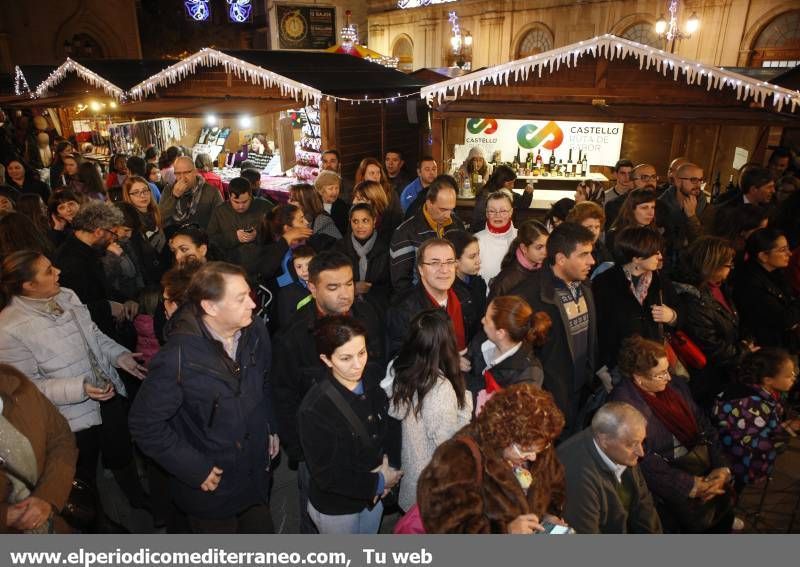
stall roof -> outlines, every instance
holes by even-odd
[[[499,89],[509,90],[509,86],[519,87],[537,81],[540,86],[559,71],[574,70],[588,60],[595,61],[600,70],[600,62],[622,62],[629,70],[637,65],[641,74],[662,75],[662,80],[670,80],[689,87],[685,90],[688,96],[696,96],[698,91],[708,91],[711,96],[719,97],[724,103],[732,96],[743,106],[755,106],[779,113],[785,108],[794,112],[800,104],[800,92],[724,69],[690,60],[638,43],[608,34],[514,61],[490,67],[459,77],[424,87],[421,94],[430,102],[436,102],[440,107],[449,105],[460,98],[472,101],[502,99]],[[599,76],[593,76],[583,90],[574,85],[573,93],[590,97],[601,91],[614,96],[616,84],[607,83]],[[638,101],[632,84],[620,85],[629,88],[628,97],[631,103],[658,105],[662,93],[642,91]],[[554,102],[564,101],[563,96],[570,93],[571,84],[562,89],[561,98],[555,98]],[[481,96],[481,88],[491,92],[491,96]]]

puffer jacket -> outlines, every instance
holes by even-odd
[[[101,423],[99,403],[86,395],[83,385],[84,381],[91,378],[92,372],[83,338],[76,325],[77,321],[104,373],[115,382],[121,383],[114,365],[118,357],[129,351],[102,333],[91,319],[89,311],[72,290],[63,287],[55,299],[65,312],[60,315],[48,314],[37,310],[34,301],[14,296],[11,302],[0,314],[0,362],[11,364],[32,380],[68,421],[72,431],[77,432]]]
[[[142,384],[129,415],[130,431],[139,448],[171,474],[170,491],[177,506],[188,515],[210,519],[231,517],[254,505],[267,503],[271,463],[268,454],[268,436],[276,432],[267,373],[270,367],[271,347],[266,328],[259,318],[242,330],[235,360],[231,359],[217,340],[213,339],[190,305],[184,305],[170,320],[167,343],[151,361],[147,378]],[[214,466],[223,470],[220,483],[214,492],[204,492],[200,488]]]

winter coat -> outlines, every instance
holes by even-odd
[[[501,269],[499,273],[489,282],[489,291],[488,300],[489,302],[496,297],[500,296],[509,295],[511,291],[519,285],[527,278],[536,272],[537,269],[530,270],[521,265],[515,257],[509,265]]]
[[[616,367],[618,354],[624,339],[637,334],[645,338],[663,343],[665,329],[677,328],[680,319],[673,325],[660,324],[653,321],[652,306],[663,304],[679,313],[679,302],[672,283],[654,271],[647,294],[642,304],[635,298],[631,289],[631,284],[627,278],[621,265],[617,264],[596,277],[592,282],[592,289],[597,311],[598,338],[599,366],[605,366],[610,370]]]
[[[389,299],[392,291],[389,270],[389,257],[388,242],[378,236],[371,251],[367,255],[367,272],[364,280],[372,284],[369,292],[363,298],[370,301],[376,309],[382,312],[389,306]],[[354,248],[350,233],[335,244],[334,249],[345,254],[351,261],[355,281],[362,281],[359,277],[359,257]]]
[[[46,397],[27,379],[23,379],[3,370],[0,382],[0,395],[2,399],[2,414],[30,443],[36,460],[38,480],[31,496],[39,498],[52,505],[54,510],[59,511],[64,508],[70,493],[78,454],[75,439],[66,420]],[[12,489],[11,482],[4,468],[0,467],[0,532],[5,533],[13,530],[8,527],[7,518],[8,507],[7,496]],[[70,530],[62,522],[56,522],[56,532],[65,533]]]
[[[471,322],[471,327],[466,328],[467,343],[481,330],[481,319],[487,308],[487,286],[486,281],[479,275],[474,276],[468,276],[468,280],[466,281],[457,276],[453,286],[457,294],[468,295],[471,299],[471,309],[476,315]]]
[[[362,381],[365,393],[357,395],[340,384],[328,370],[321,375],[319,382],[312,386],[299,408],[298,417],[299,438],[310,473],[309,501],[319,512],[329,515],[340,515],[357,513],[371,505],[378,492],[378,473],[371,471],[380,465],[389,445],[388,400],[376,381],[365,377]],[[359,438],[348,420],[325,392],[324,381],[338,391],[364,426],[370,439]]]
[[[734,284],[734,299],[740,314],[742,327],[752,334],[757,345],[764,347],[781,347],[795,354],[800,346],[799,334],[800,330],[800,300],[791,289],[784,270],[767,271],[757,262],[752,260],[745,263],[741,270],[736,270]]]
[[[338,230],[342,235],[346,235],[349,231],[349,213],[350,207],[341,199],[337,198],[331,205],[331,209],[328,213],[334,222]]]
[[[101,423],[99,403],[89,398],[84,391],[84,382],[93,376],[83,337],[76,326],[77,321],[104,373],[111,377],[118,377],[117,371],[114,366],[118,357],[129,351],[102,333],[92,320],[86,307],[72,290],[63,288],[54,298],[64,311],[61,315],[43,313],[23,298],[14,297],[11,302],[0,314],[0,362],[11,364],[32,380],[68,421],[72,431],[80,431]]]
[[[171,474],[169,491],[178,508],[192,516],[213,519],[230,518],[252,506],[268,502],[270,474],[269,435],[276,432],[268,374],[271,360],[270,340],[264,323],[258,318],[241,330],[235,361],[230,358],[219,341],[214,339],[191,305],[186,304],[171,319],[167,343],[151,361],[147,378],[142,383],[129,415],[130,433],[140,449]],[[200,488],[214,466],[224,470],[216,490],[206,493]]]
[[[730,381],[731,373],[738,364],[744,352],[742,344],[738,316],[733,303],[728,296],[728,303],[734,311],[730,311],[717,302],[706,287],[699,288],[689,284],[676,283],[675,288],[681,302],[680,310],[683,315],[681,327],[706,356],[707,364],[702,370],[692,369],[690,385],[693,397],[702,406],[707,408],[716,394]]]
[[[145,366],[148,366],[152,358],[158,353],[160,346],[154,328],[154,316],[145,314],[140,314],[135,317],[133,323],[137,334],[136,347],[136,352],[143,354],[143,362]]]
[[[436,237],[436,233],[427,221],[422,212],[420,214],[413,216],[400,224],[391,239],[390,250],[390,269],[392,285],[395,294],[401,294],[416,284],[419,278],[416,267],[416,255],[418,247],[426,240]],[[456,230],[464,230],[464,225],[454,213],[451,224],[444,228],[443,234]]]
[[[226,261],[241,265],[250,273],[254,273],[258,265],[258,256],[260,251],[258,234],[253,242],[247,243],[240,242],[237,236],[238,229],[254,228],[257,233],[261,230],[261,223],[264,216],[272,207],[270,202],[259,198],[254,198],[246,212],[240,213],[234,211],[230,202],[223,202],[216,206],[211,215],[207,230],[210,241],[218,247]]]
[[[400,486],[398,501],[400,508],[407,511],[416,502],[418,477],[428,464],[438,446],[449,439],[459,430],[470,422],[473,407],[471,395],[465,395],[465,406],[459,409],[455,390],[452,385],[444,376],[440,376],[430,390],[425,394],[420,412],[416,415],[414,410],[419,404],[416,392],[412,402],[413,408],[403,403],[399,407],[392,401],[393,387],[395,375],[392,361],[387,369],[386,376],[380,383],[389,399],[389,416],[402,422],[402,450],[401,467],[404,473]]]
[[[295,460],[303,460],[303,454],[297,431],[297,416],[302,400],[314,384],[321,379],[321,371],[325,368],[317,352],[313,331],[318,317],[318,306],[312,301],[295,313],[294,321],[289,327],[282,329],[275,339],[275,354],[271,373],[274,385],[276,406],[281,441],[289,456]],[[385,364],[383,345],[382,321],[368,302],[355,301],[351,309],[351,315],[367,328],[367,338],[368,360],[380,366]]]
[[[411,321],[421,311],[437,307],[428,296],[422,284],[418,284],[399,299],[392,304],[387,313],[386,330],[386,351],[389,357],[395,357],[408,333]],[[457,296],[461,303],[463,322],[467,346],[472,338],[470,330],[477,329],[480,323],[480,318],[484,315],[476,311],[471,295],[464,292],[462,288],[454,287]]]
[[[505,357],[491,366],[491,375],[502,389],[518,383],[532,383],[541,387],[544,380],[544,372],[540,361],[527,343],[522,342],[514,353]],[[481,330],[474,338],[470,345],[469,350],[471,369],[466,377],[468,389],[474,394],[485,388],[486,383],[484,372],[491,362],[501,357],[493,357],[495,346],[487,338],[485,332]]]
[[[592,429],[586,429],[560,444],[556,452],[565,469],[566,489],[566,506],[563,519],[579,534],[655,534],[662,533],[662,526],[651,495],[639,466],[627,467],[622,474],[622,480],[630,492],[631,499],[627,509],[619,494],[620,483],[614,473],[604,461],[596,445]]]
[[[508,463],[502,456],[503,448],[493,446],[489,440],[483,440],[474,423],[466,426],[437,448],[430,463],[423,471],[418,482],[417,498],[421,516],[427,533],[508,533],[508,524],[521,515],[533,513],[541,519],[545,513],[562,516],[565,494],[564,471],[552,447],[538,454],[530,469],[533,481],[526,494]],[[472,437],[480,450],[483,468],[483,484],[477,485],[478,464],[469,447],[457,438],[463,435]]]
[[[494,278],[500,273],[502,261],[508,251],[510,246],[516,237],[518,230],[513,225],[504,233],[495,233],[491,232],[487,229],[482,230],[475,235],[479,243],[481,265],[479,274],[486,282],[490,282]]]

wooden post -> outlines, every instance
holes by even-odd
[[[438,112],[434,112],[432,118],[432,124],[430,133],[431,137],[430,153],[441,167],[444,162],[444,141],[443,137],[444,129],[444,119]],[[427,153],[424,148],[427,146],[427,140],[423,140],[422,143],[423,150],[421,155],[425,155]],[[424,129],[419,130],[424,133]]]

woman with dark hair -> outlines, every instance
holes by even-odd
[[[485,312],[487,301],[487,284],[480,274],[481,266],[481,253],[478,238],[467,231],[450,231],[444,237],[454,245],[456,260],[456,278],[453,285],[455,289],[459,289],[472,298],[472,303],[475,313],[481,314]],[[467,330],[467,335],[471,337],[477,332],[478,321],[476,319],[474,328]]]
[[[186,226],[180,227],[172,232],[169,241],[169,247],[174,256],[175,264],[182,265],[188,262],[198,262],[202,264],[211,261],[219,259],[210,246],[208,234],[195,226]]]
[[[753,232],[746,241],[746,253],[747,259],[744,264],[734,275],[734,301],[740,312],[742,327],[752,334],[756,343],[763,347],[780,347],[797,354],[800,344],[800,301],[791,288],[786,273],[792,254],[786,236],[776,228],[764,228]]]
[[[58,248],[67,238],[72,233],[71,222],[80,209],[80,202],[78,197],[70,191],[65,189],[60,190],[54,190],[48,202],[48,210],[50,222],[50,229],[47,235],[53,244],[54,249]]]
[[[512,209],[527,209],[531,205],[533,193],[533,186],[528,183],[522,195],[516,194],[513,189],[517,176],[513,169],[506,165],[497,165],[476,197],[470,230],[476,233],[485,229],[487,220],[487,201],[492,194],[501,191],[508,195]]]
[[[109,162],[109,171],[105,181],[105,188],[109,189],[122,186],[128,174],[127,161],[127,155],[119,153],[112,156]]]
[[[355,184],[357,185],[365,181],[370,181],[379,183],[386,197],[387,205],[387,217],[392,220],[388,224],[393,224],[396,222],[398,226],[403,220],[403,211],[398,194],[393,189],[383,163],[373,157],[363,158],[360,163],[355,176]]]
[[[53,247],[47,236],[39,231],[28,217],[18,212],[11,212],[0,217],[0,260],[17,251],[24,250],[31,250],[47,256],[52,255]]]
[[[295,184],[290,189],[289,204],[300,207],[317,239],[317,245],[321,247],[319,251],[332,247],[342,236],[331,216],[325,212],[321,198],[312,185],[308,184]]]
[[[83,183],[80,178],[78,169],[82,161],[79,154],[75,153],[71,153],[62,156],[61,161],[63,168],[59,184],[53,187],[54,190],[60,188],[66,189],[81,197],[84,193],[83,188]]]
[[[546,313],[534,311],[524,299],[518,296],[498,296],[491,301],[482,320],[483,330],[473,340],[470,348],[471,360],[471,369],[468,387],[477,396],[476,413],[490,396],[497,391],[517,383],[531,383],[541,387],[544,377],[542,365],[534,353],[534,349],[540,347],[546,340],[552,321]]]
[[[11,365],[0,363],[0,436],[3,440],[2,452],[3,464],[0,468],[0,494],[4,495],[0,503],[0,533],[67,533],[71,531],[62,519],[53,513],[59,513],[66,505],[72,486],[77,456],[75,439],[66,420],[53,405],[25,375]]]
[[[372,302],[378,311],[382,312],[389,307],[389,297],[392,291],[389,270],[389,253],[388,242],[379,237],[375,224],[375,212],[368,204],[360,203],[353,206],[350,210],[349,217],[350,229],[345,237],[335,244],[334,249],[342,252],[350,258],[353,268],[355,291],[356,296]]]
[[[769,222],[768,212],[758,205],[748,204],[744,204],[734,207],[721,207],[714,217],[712,234],[728,240],[735,251],[734,263],[737,268],[744,264],[746,241],[751,234],[757,230],[767,227]]]
[[[161,177],[161,171],[157,164],[151,163],[147,163],[145,170],[145,178],[147,181],[156,185],[160,192],[163,192],[164,188],[165,187]]]
[[[206,182],[208,184],[214,187],[219,191],[222,198],[226,200],[226,196],[222,180],[220,176],[213,172],[213,162],[210,155],[207,153],[199,153],[195,158],[194,162],[198,173]]]
[[[648,188],[638,188],[630,191],[624,201],[617,216],[605,238],[605,246],[614,254],[614,241],[617,235],[623,230],[630,227],[648,227],[655,230],[657,193],[653,190]]]
[[[684,380],[678,377],[672,380],[664,344],[633,335],[624,341],[618,357],[618,367],[623,379],[615,387],[609,396],[612,401],[626,402],[641,412],[647,421],[646,438],[643,446],[645,454],[640,463],[641,470],[654,497],[665,532],[692,533],[729,533],[734,520],[732,494],[730,489],[731,472],[714,428],[704,413],[694,401]]]
[[[709,408],[712,400],[730,380],[730,376],[744,353],[754,347],[751,343],[742,340],[738,313],[724,283],[733,268],[734,250],[728,241],[717,237],[703,236],[694,241],[689,247],[682,263],[675,276],[675,288],[681,303],[680,309],[682,316],[681,327],[705,355],[708,364],[702,369],[692,369],[690,385],[694,398],[701,407]]]
[[[48,211],[46,204],[38,194],[29,194],[21,195],[17,201],[16,206],[16,211],[28,217],[33,223],[37,230],[46,235],[50,227],[47,217]]]
[[[42,182],[29,166],[19,159],[12,159],[5,164],[6,176],[6,184],[19,191],[22,195],[31,193],[36,194],[45,202],[50,196],[50,190],[46,183]]]
[[[403,221],[402,208],[399,213],[395,210],[390,208],[390,203],[384,189],[378,182],[366,180],[354,186],[352,198],[353,205],[360,204],[367,204],[376,212],[376,227],[380,238],[389,242],[396,229]]]
[[[563,198],[553,203],[545,215],[544,224],[547,229],[548,233],[566,220],[566,218],[571,210],[575,205],[575,200],[568,198]]]
[[[174,171],[174,163],[176,159],[182,155],[181,149],[175,146],[169,146],[159,159],[159,166],[161,169],[161,177],[165,187],[174,185],[176,179]]]
[[[349,316],[323,317],[317,324],[314,334],[317,352],[326,369],[324,374],[303,398],[298,417],[300,442],[310,473],[308,513],[321,534],[366,534],[378,532],[383,510],[382,498],[400,481],[403,472],[390,466],[388,453],[396,444],[390,437],[387,397],[371,373],[376,366],[369,367],[365,328]]]
[[[606,218],[604,208],[595,201],[587,200],[585,201],[577,202],[564,220],[583,226],[591,231],[594,237],[592,256],[595,262],[591,269],[590,274],[592,278],[608,269],[614,262],[614,257],[600,237],[601,237]]]
[[[430,463],[423,471],[418,482],[417,496],[421,519],[427,533],[456,533],[529,534],[543,531],[542,522],[563,523],[561,519],[565,493],[564,472],[553,447],[564,426],[564,417],[549,394],[531,383],[513,385],[497,392],[486,404],[475,420],[437,448]]]
[[[791,436],[800,430],[800,419],[785,420],[786,412],[784,405],[787,393],[792,389],[797,377],[794,361],[787,351],[776,348],[767,347],[745,355],[737,371],[737,381],[726,388],[715,400],[712,413],[725,451],[732,464],[732,471],[737,492],[741,492],[746,485],[753,484],[767,478],[772,472],[777,455],[787,444]]]
[[[163,229],[161,213],[154,195],[146,180],[138,176],[132,175],[127,177],[122,186],[122,201],[131,204],[136,210],[140,220],[142,233],[159,255],[163,253],[167,242]]]
[[[507,294],[535,271],[541,268],[547,255],[547,250],[546,246],[549,234],[547,228],[540,222],[532,219],[524,222],[519,226],[517,236],[511,243],[501,263],[501,269],[497,276],[489,282],[490,286],[488,299],[490,300],[494,297]]]
[[[631,227],[621,230],[615,241],[615,255],[619,262],[593,279],[592,290],[595,298],[598,329],[602,330],[598,335],[599,366],[604,366],[610,371],[616,367],[618,353],[623,340],[636,334],[645,338],[664,342],[664,327],[677,328],[679,323],[678,298],[672,283],[659,272],[664,243],[662,237],[656,230],[646,227]]]
[[[390,399],[389,415],[402,422],[402,469],[404,474],[398,500],[401,509],[407,511],[416,501],[417,481],[421,472],[429,462],[436,448],[469,422],[472,414],[472,397],[467,393],[459,363],[459,354],[456,346],[452,322],[442,309],[429,309],[417,314],[411,321],[409,333],[396,357],[390,363],[381,385]]]
[[[75,150],[70,142],[63,140],[55,144],[54,160],[50,168],[50,175],[49,177],[51,189],[54,189],[65,186],[67,182],[63,179],[64,165],[63,160],[65,156],[72,154]]]
[[[262,224],[263,241],[259,258],[260,275],[262,283],[269,284],[275,277],[279,279],[275,288],[286,286],[294,280],[291,265],[292,259],[292,249],[306,243],[312,234],[308,221],[300,207],[286,202],[277,206],[268,212]]]
[[[70,186],[76,190],[85,197],[89,199],[104,200],[108,200],[108,193],[103,184],[98,167],[92,162],[87,161],[79,163],[77,178]],[[111,187],[119,187],[117,184]]]

